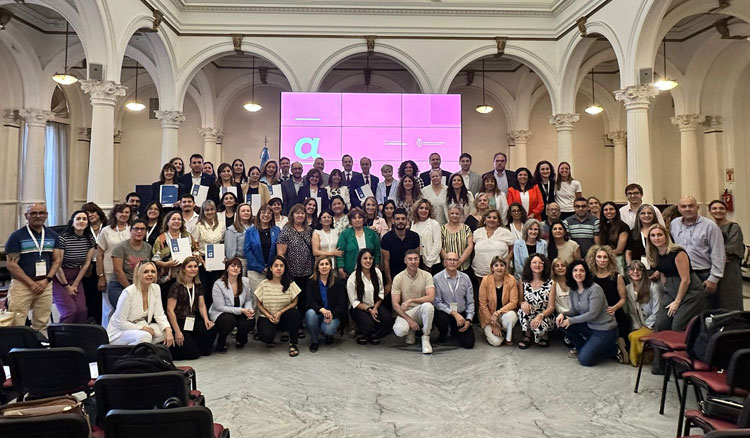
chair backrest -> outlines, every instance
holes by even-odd
[[[745,390],[750,390],[750,348],[745,348],[735,351],[730,360],[730,362],[726,372],[726,380],[731,388],[739,388]]]
[[[686,327],[685,332],[685,342],[687,347],[686,350],[692,351],[692,347],[698,337],[701,330],[701,324],[697,323],[699,319],[700,315],[697,315],[690,319]]]
[[[83,415],[59,414],[54,414],[45,416],[31,417],[4,417],[0,416],[0,436],[5,437],[61,438],[88,438],[90,431],[89,423]]]
[[[12,348],[40,348],[41,345],[33,329],[26,326],[12,326],[10,327],[0,327],[0,360],[7,364],[8,362],[8,354]]]
[[[742,330],[730,330],[719,332],[713,335],[710,340],[706,352],[706,362],[713,367],[719,369],[728,369],[732,355],[738,350],[748,348],[750,348],[750,329]]]
[[[97,348],[96,359],[99,375],[108,374],[114,374],[114,364],[118,359],[132,350],[133,346],[127,345],[114,345],[109,344],[105,345],[102,345]]]
[[[76,393],[81,391],[88,392],[88,384],[91,378],[89,365],[83,350],[76,347],[62,347],[49,349],[25,349],[13,348],[9,354],[9,362],[12,378],[20,399],[25,394],[28,398],[33,399],[57,396]]]
[[[102,375],[96,380],[95,389],[97,404],[97,422],[102,425],[107,413],[113,409],[124,409],[129,410],[161,408],[167,399],[175,397],[181,402],[182,406],[187,406],[189,399],[189,383],[183,371],[167,371],[167,372],[136,374],[108,374]]]
[[[177,437],[184,438],[208,438],[213,436],[213,419],[211,411],[207,408],[201,406],[166,409],[148,410],[125,410],[117,409],[109,411],[105,420],[105,434],[107,438],[130,438],[134,437],[143,438]]]
[[[51,324],[47,329],[51,347],[78,347],[83,349],[89,362],[95,362],[97,359],[97,349],[100,345],[109,344],[108,334],[102,326],[89,324],[71,324],[61,323],[59,324]]]

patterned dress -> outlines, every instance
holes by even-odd
[[[534,342],[538,343],[545,334],[553,328],[553,321],[551,317],[543,317],[542,323],[536,329],[532,329],[530,323],[536,316],[543,313],[547,308],[549,301],[551,287],[553,283],[551,279],[543,283],[539,289],[535,290],[532,287],[530,282],[523,282],[523,288],[524,300],[530,305],[530,313],[526,314],[522,309],[517,310],[523,333],[533,330],[534,336]]]

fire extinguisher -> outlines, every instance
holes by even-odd
[[[724,202],[725,202],[727,211],[732,212],[734,211],[733,201],[733,197],[732,193],[729,189],[725,189],[721,197]]]

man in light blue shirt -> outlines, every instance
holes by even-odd
[[[461,347],[469,349],[473,348],[475,341],[471,322],[475,312],[475,307],[473,289],[470,279],[467,274],[457,270],[459,257],[454,251],[446,254],[444,261],[445,269],[436,274],[433,278],[435,289],[435,296],[434,303],[435,311],[434,322],[439,332],[438,343],[445,343],[450,328],[451,334],[457,337]]]

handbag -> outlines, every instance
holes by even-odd
[[[730,400],[714,398],[699,402],[700,409],[703,415],[722,420],[736,424],[743,408],[743,404]]]

